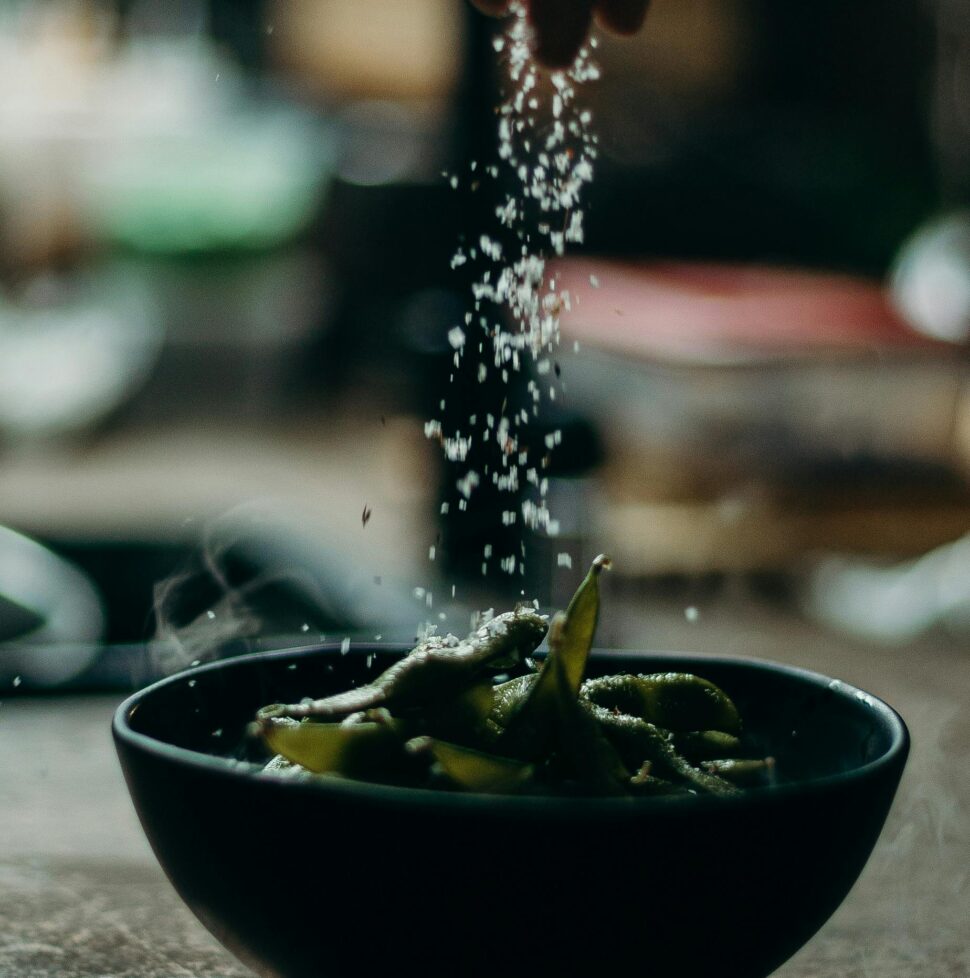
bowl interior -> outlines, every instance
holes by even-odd
[[[715,682],[736,702],[744,722],[743,750],[751,757],[773,756],[779,784],[829,778],[858,770],[903,747],[906,731],[897,715],[882,702],[842,682],[791,667],[758,661],[665,653],[593,652],[587,672],[590,676],[627,672],[689,671]],[[237,760],[249,757],[245,729],[259,707],[275,702],[295,702],[306,696],[322,697],[369,681],[406,651],[402,647],[358,646],[342,654],[338,645],[321,647],[244,657],[201,667],[164,681],[135,697],[130,707],[118,717],[135,732],[167,746],[200,754]]]

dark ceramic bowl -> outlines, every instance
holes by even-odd
[[[386,667],[402,650],[361,647],[345,655],[331,647],[224,660],[165,680],[129,698],[116,713],[113,732],[132,798],[152,846],[174,886],[203,923],[231,950],[262,975],[301,978],[414,973],[422,978],[631,975],[765,977],[804,944],[841,903],[866,862],[888,813],[908,752],[908,733],[897,713],[871,695],[819,675],[772,663],[674,654],[596,653],[588,673],[693,671],[721,685],[740,707],[751,749],[776,757],[780,783],[726,798],[688,796],[646,799],[515,798],[404,789],[333,779],[307,783],[260,774],[253,765],[234,759],[246,725],[260,705],[339,691]]]

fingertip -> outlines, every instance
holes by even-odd
[[[472,5],[485,14],[491,16],[500,16],[508,11],[509,4],[509,0],[471,0]]]
[[[605,29],[617,34],[628,36],[637,33],[643,25],[649,5],[650,0],[597,0],[595,11],[597,22]]]
[[[556,71],[568,69],[574,62],[582,42],[566,44],[561,38],[547,38],[537,37],[533,47],[533,56],[540,65],[548,69]]]
[[[529,9],[529,17],[533,30],[533,54],[537,61],[547,68],[557,70],[567,68],[572,65],[589,32],[592,19],[592,0],[578,0],[565,4],[560,0],[532,0]]]

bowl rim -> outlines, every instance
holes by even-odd
[[[129,721],[141,703],[169,686],[191,681],[201,675],[268,662],[325,655],[362,656],[377,653],[406,653],[412,646],[387,643],[358,643],[345,650],[339,642],[251,653],[206,663],[175,673],[129,695],[117,708],[112,719],[111,730],[120,754],[121,744],[167,762],[180,764],[198,772],[234,780],[242,779],[257,783],[264,789],[324,796],[329,794],[379,803],[457,812],[489,810],[490,815],[533,813],[571,816],[606,812],[625,813],[647,809],[656,812],[746,806],[756,799],[770,804],[810,792],[823,792],[872,778],[898,763],[901,769],[909,752],[910,734],[902,717],[882,699],[851,684],[808,669],[762,658],[664,650],[595,649],[589,654],[596,660],[690,660],[781,674],[862,704],[890,734],[890,743],[879,756],[847,771],[776,785],[748,788],[736,796],[678,795],[659,797],[601,797],[486,794],[400,786],[323,776],[311,780],[263,773],[259,765],[174,745],[133,729]]]

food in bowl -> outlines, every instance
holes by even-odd
[[[546,619],[528,605],[488,619],[465,640],[432,635],[370,683],[322,698],[263,707],[257,714],[256,729],[274,755],[266,770],[272,773],[334,775],[415,787],[434,787],[490,793],[611,795],[734,794],[745,784],[765,783],[774,773],[774,759],[743,756],[741,716],[732,700],[714,683],[690,673],[618,674],[583,680],[599,617],[599,575],[611,562],[603,555],[596,558],[565,612],[556,615],[549,626],[549,653],[540,666],[529,658],[547,633]]]
[[[586,682],[617,674],[695,674],[728,693],[744,721],[743,736],[753,755],[775,757],[781,775],[772,787],[720,795],[686,792],[663,797],[439,791],[333,776],[282,777],[264,773],[265,760],[239,753],[256,711],[269,702],[292,703],[311,690],[323,698],[371,684],[409,652],[402,647],[333,645],[224,659],[169,678],[131,696],[116,712],[113,732],[131,796],[152,847],[176,889],[203,923],[258,974],[272,978],[352,978],[363,970],[472,978],[544,974],[565,978],[642,973],[700,978],[723,972],[737,978],[766,977],[809,939],[843,900],[869,856],[886,817],[907,757],[908,737],[902,721],[885,703],[847,684],[790,666],[741,658],[664,652],[592,651],[586,663]]]

